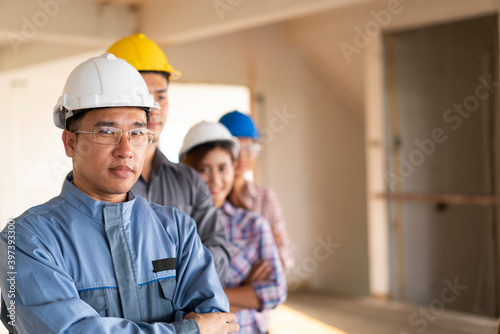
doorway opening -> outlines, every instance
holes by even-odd
[[[385,116],[386,122],[386,162],[388,179],[386,196],[389,200],[390,268],[391,295],[396,299],[427,305],[437,310],[444,308],[497,317],[499,313],[498,203],[499,173],[498,91],[494,87],[498,80],[498,21],[496,15],[412,30],[388,33],[384,35],[386,92]]]

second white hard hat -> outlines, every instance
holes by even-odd
[[[210,142],[226,142],[231,145],[233,152],[233,156],[236,160],[239,150],[239,142],[237,138],[233,136],[225,126],[219,123],[214,123],[203,121],[190,128],[184,139],[183,144],[179,153],[179,161],[182,161],[185,154],[195,147]]]
[[[54,124],[61,129],[65,129],[66,119],[74,115],[76,111],[84,109],[111,107],[135,107],[142,108],[148,111],[152,109],[160,109],[158,103],[155,103],[154,98],[149,92],[147,86],[139,72],[132,66],[124,60],[116,57],[108,52],[98,57],[91,58],[79,65],[72,71],[67,80],[63,90],[63,94],[59,98],[53,112]]]

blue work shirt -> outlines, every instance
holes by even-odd
[[[0,282],[2,293],[2,322],[16,325],[8,329],[17,333],[200,333],[199,328],[195,321],[182,319],[188,313],[228,312],[230,306],[221,286],[209,251],[202,245],[193,220],[175,208],[158,206],[128,192],[129,201],[115,204],[97,201],[84,194],[70,182],[72,174],[65,180],[61,194],[44,204],[32,208],[6,226],[0,236]]]

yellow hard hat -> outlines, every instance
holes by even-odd
[[[149,39],[142,33],[138,33],[121,39],[113,44],[106,52],[111,53],[117,57],[124,59],[139,71],[157,71],[169,73],[171,79],[176,79],[181,76],[181,72],[174,70],[172,66],[169,63],[164,53],[158,45],[153,41]]]

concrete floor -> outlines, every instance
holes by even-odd
[[[413,305],[397,302],[387,302],[375,300],[368,298],[358,298],[340,297],[322,293],[302,291],[290,292],[286,303],[273,311],[271,325],[271,334],[420,334],[495,334],[496,320],[448,310],[436,313],[431,311],[427,314],[428,319],[419,314],[419,308],[426,306]],[[4,327],[0,324],[0,334],[7,333]],[[413,323],[408,319],[413,316]]]
[[[413,305],[399,302],[374,300],[370,298],[360,298],[340,297],[322,293],[302,291],[290,292],[286,303],[274,311],[272,321],[271,334],[313,333],[318,334],[446,334],[494,334],[496,327],[496,319],[473,315],[440,308],[438,304],[430,305]]]

